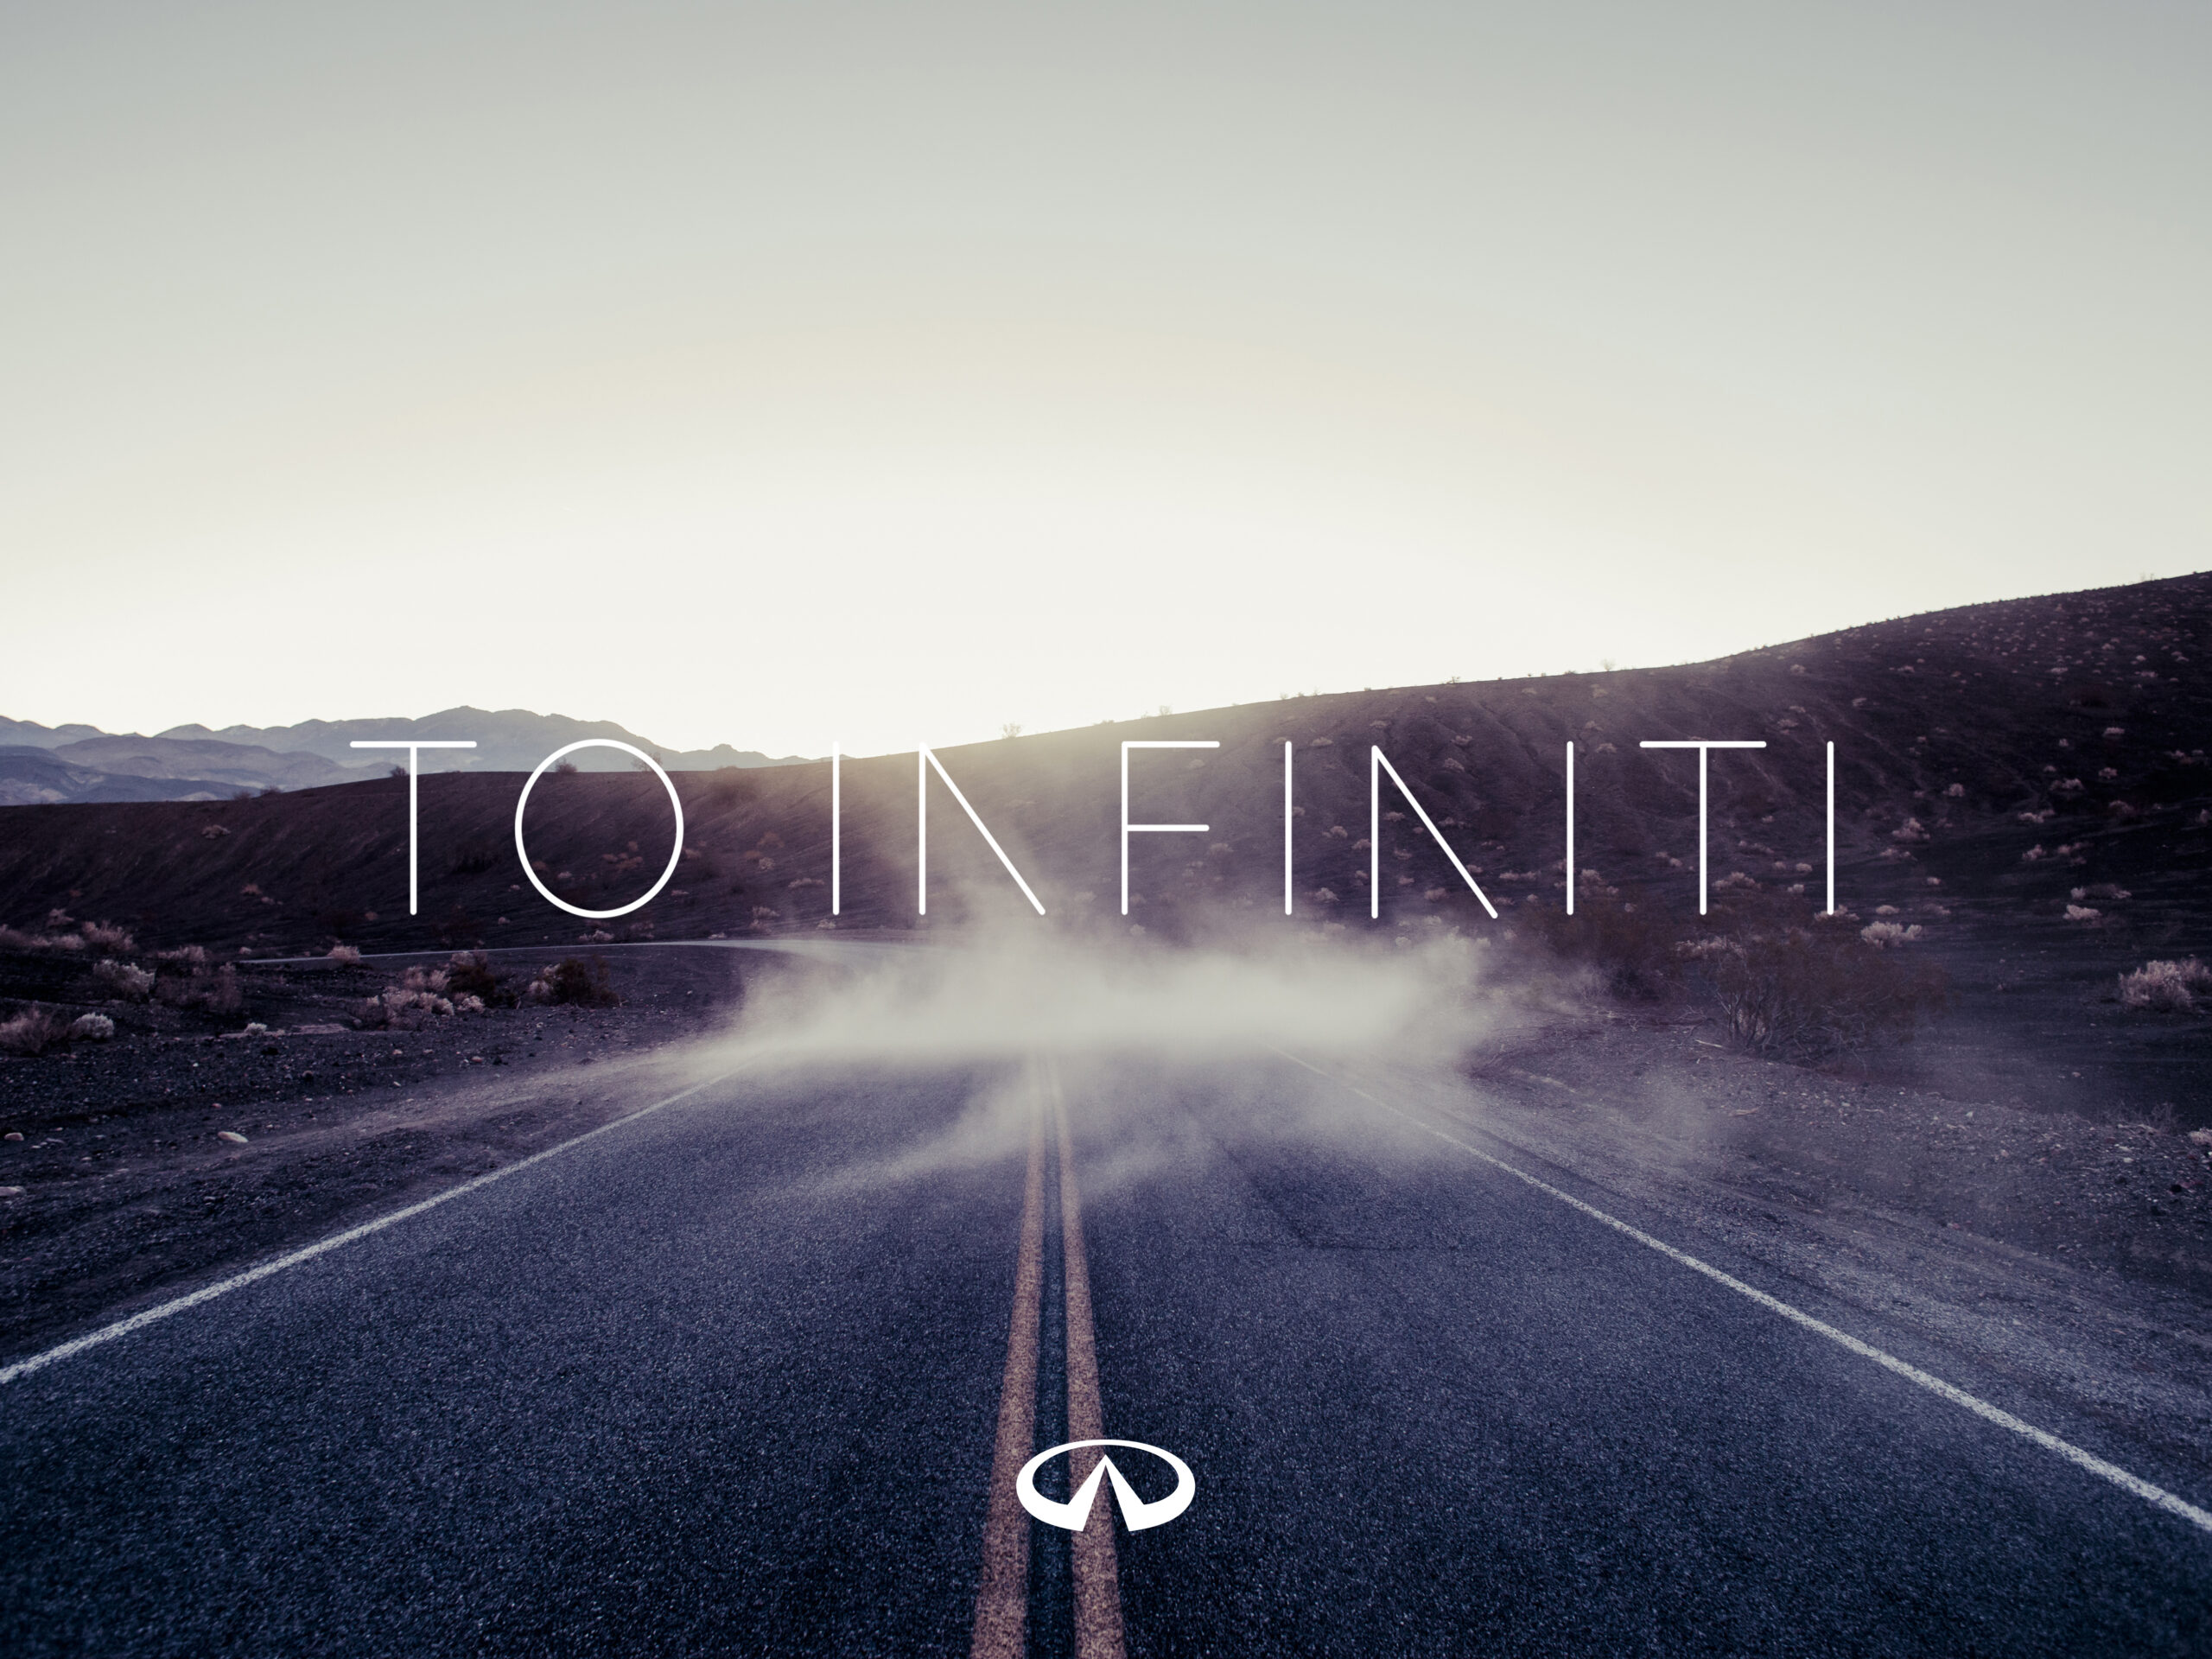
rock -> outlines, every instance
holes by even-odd
[[[3,1138],[8,1141],[22,1141],[24,1137],[21,1132],[14,1131],[9,1131]]]
[[[22,1195],[24,1189],[18,1185],[0,1185],[0,1197],[11,1197]]]
[[[225,1141],[239,1145],[248,1144],[248,1137],[243,1134],[228,1129],[218,1132],[218,1138]]]

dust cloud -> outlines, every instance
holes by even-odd
[[[1405,950],[1376,950],[1310,934],[1271,945],[1135,949],[1043,933],[884,949],[759,991],[731,1032],[698,1046],[693,1062],[703,1075],[744,1065],[748,1070],[960,1068],[1056,1056],[1205,1063],[1286,1049],[1307,1057],[1367,1058],[1414,1064],[1446,1060],[1480,1037],[1493,1018],[1484,990],[1486,950],[1450,937]]]

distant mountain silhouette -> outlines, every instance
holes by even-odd
[[[274,728],[236,725],[217,731],[198,724],[174,727],[155,736],[110,734],[81,722],[56,727],[0,718],[0,805],[182,799],[224,799],[242,791],[292,791],[383,776],[404,758],[398,751],[354,750],[353,740],[474,739],[476,749],[422,752],[423,772],[526,772],[566,745],[588,737],[623,741],[652,754],[671,772],[778,766],[802,760],[720,746],[702,751],[669,751],[612,721],[589,721],[516,709],[492,712],[463,706],[418,719],[398,717],[308,721]],[[580,750],[572,758],[580,771],[620,772],[635,763],[617,749]]]
[[[266,747],[232,741],[195,740],[128,734],[99,736],[60,746],[51,752],[58,760],[110,773],[146,779],[213,779],[232,790],[297,789],[353,781],[365,774],[336,766],[319,754],[295,750],[281,753]]]
[[[72,724],[52,728],[32,721],[18,721],[0,716],[0,747],[26,747],[51,749],[73,741],[105,735],[99,728],[84,724]]]
[[[275,728],[234,726],[216,731],[197,724],[172,728],[160,734],[162,738],[194,741],[220,741],[315,754],[348,769],[382,772],[398,758],[396,753],[353,750],[352,741],[405,739],[475,740],[474,750],[425,752],[421,758],[423,771],[531,771],[556,749],[584,739],[614,740],[645,750],[672,772],[793,764],[809,756],[771,757],[759,751],[739,751],[724,743],[708,750],[671,751],[612,721],[583,720],[520,709],[489,711],[462,706],[416,719],[397,717],[306,721]],[[626,771],[635,763],[620,751],[601,748],[579,751],[572,759],[580,771]]]
[[[188,778],[156,778],[110,773],[92,766],[73,764],[48,747],[27,744],[0,746],[0,805],[29,805],[69,802],[105,802],[221,799],[237,792],[236,787],[212,779]]]

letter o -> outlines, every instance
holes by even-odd
[[[581,918],[597,920],[618,918],[644,906],[659,893],[676,872],[683,853],[684,826],[680,799],[668,774],[652,757],[633,746],[615,740],[588,739],[569,744],[550,754],[531,774],[518,799],[515,817],[515,844],[525,876],[543,898],[561,909]],[[581,908],[559,899],[539,880],[526,854],[523,817],[532,788],[548,767],[575,751],[591,747],[606,747],[623,751],[645,762],[665,786],[675,816],[675,842],[666,868],[651,889],[637,900],[615,909],[596,911]]]

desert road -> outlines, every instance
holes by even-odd
[[[1655,1223],[1488,1138],[1464,1100],[1297,1055],[1205,1066],[1056,1057],[944,1071],[727,1075],[417,1211],[109,1338],[10,1367],[0,1387],[0,1649],[10,1655],[1199,1654],[2202,1654],[2212,1650],[2212,1522],[2202,1476],[1868,1315],[1692,1241],[1670,1255]],[[1014,1489],[1029,1458],[1067,1441],[1111,1439],[1172,1452],[1195,1478],[1187,1510],[1135,1531],[1103,1485],[1080,1535],[1030,1517]],[[1171,1465],[1135,1447],[1109,1453],[1141,1503],[1171,1495]],[[1060,1503],[1081,1452],[1047,1462],[1034,1491]]]

